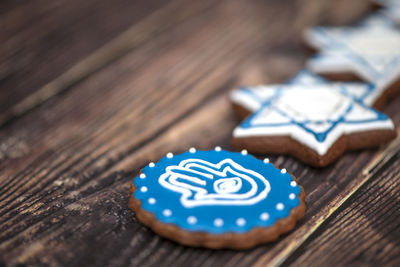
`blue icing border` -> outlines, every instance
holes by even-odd
[[[277,169],[273,164],[259,160],[246,153],[236,153],[218,149],[209,151],[192,150],[175,156],[169,155],[153,165],[152,163],[143,168],[141,175],[134,179],[134,184],[137,189],[133,194],[136,199],[140,200],[142,209],[152,213],[161,223],[174,224],[187,231],[203,231],[215,234],[220,234],[230,232],[245,233],[256,227],[269,227],[276,223],[277,219],[287,218],[292,209],[300,205],[299,195],[301,191],[300,187],[294,182],[292,176],[284,170]],[[182,194],[166,188],[160,184],[161,176],[166,172],[166,168],[173,165],[177,165],[187,159],[199,159],[206,160],[210,163],[216,164],[226,159],[230,159],[245,168],[256,172],[266,178],[270,186],[270,190],[265,198],[254,204],[238,205],[201,205],[190,207],[183,206],[181,200]],[[237,193],[243,193],[248,191],[250,187],[242,186]],[[257,191],[264,184],[257,181]],[[218,219],[223,220],[223,225],[218,225]]]

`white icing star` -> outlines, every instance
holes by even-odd
[[[288,136],[302,144],[307,146],[322,156],[326,154],[329,149],[342,135],[371,130],[390,130],[394,128],[392,121],[383,114],[355,99],[349,94],[349,90],[344,85],[338,86],[334,83],[329,83],[290,84],[282,85],[278,88],[273,87],[266,87],[265,92],[266,96],[268,91],[269,97],[265,98],[263,105],[260,109],[245,120],[234,130],[233,134],[234,138],[262,137],[277,136]]]
[[[360,24],[352,27],[316,27],[311,29],[306,32],[306,39],[310,45],[321,51],[307,62],[307,67],[313,71],[319,73],[337,73],[350,72],[360,76],[360,78],[375,84],[376,88],[366,99],[366,103],[374,103],[382,93],[386,89],[400,78],[400,30],[390,21],[382,15],[376,14],[369,17]]]
[[[274,96],[276,90],[278,90],[287,85],[311,85],[313,86],[329,84],[330,87],[338,89],[342,88],[347,93],[356,99],[362,101],[368,105],[370,105],[368,96],[371,94],[374,89],[373,85],[359,82],[329,82],[325,79],[306,70],[302,70],[284,85],[280,84],[264,85],[249,87],[243,87],[231,92],[230,97],[232,102],[244,108],[252,113],[260,109],[263,104]]]

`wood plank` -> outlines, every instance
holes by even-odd
[[[137,173],[138,170],[134,170],[130,173],[117,173],[110,170],[112,175],[97,180],[98,182],[89,184],[83,192],[70,194],[63,198],[63,203],[64,207],[25,230],[22,234],[5,243],[6,246],[31,239],[39,241],[34,246],[33,250],[40,244],[41,249],[34,251],[35,258],[30,257],[31,249],[22,248],[13,252],[22,255],[18,260],[43,260],[50,252],[44,248],[53,240],[53,245],[65,239],[69,240],[67,250],[71,250],[76,246],[85,251],[90,251],[94,248],[89,244],[82,247],[71,235],[84,224],[88,227],[78,233],[77,239],[91,240],[91,238],[99,242],[98,247],[110,252],[103,256],[96,254],[87,255],[85,260],[97,262],[110,263],[121,265],[131,263],[135,265],[150,265],[155,262],[159,263],[183,265],[187,264],[192,260],[202,266],[211,266],[219,262],[227,262],[227,266],[234,264],[246,265],[276,246],[291,240],[291,237],[284,238],[274,245],[267,245],[245,252],[219,251],[185,248],[163,239],[154,234],[143,226],[137,225],[137,221],[129,216],[130,212],[125,203],[128,199],[126,193],[132,173]],[[195,142],[203,136],[219,126],[225,130],[219,131],[222,144],[227,141],[225,137],[233,126],[232,120],[226,120],[226,116],[231,116],[229,107],[224,97],[220,97],[180,123],[149,145],[134,153],[131,157],[127,158],[125,164],[128,166],[134,162],[153,154],[158,149],[165,153],[175,148],[178,153],[187,148],[184,144],[176,146],[177,141],[190,136],[190,141]],[[81,259],[72,254],[61,261],[65,264],[79,263]],[[51,250],[57,260],[65,251],[65,244],[56,251]],[[100,229],[106,229],[111,232],[105,233],[97,239]],[[215,118],[216,114],[208,111],[217,109],[222,116]],[[110,210],[109,217],[103,218],[105,210]],[[177,253],[178,259],[171,256],[171,252]],[[292,166],[287,159],[283,164]],[[77,195],[78,202],[69,203],[74,200]],[[114,167],[120,170],[123,166]],[[139,250],[140,246],[147,248]],[[120,255],[114,251],[121,251]],[[148,259],[147,255],[154,255]],[[130,220],[135,221],[134,225]],[[315,177],[319,179],[325,177]]]
[[[296,251],[304,243],[312,239],[326,220],[331,219],[342,206],[347,201],[365,184],[370,180],[374,178],[387,168],[386,164],[396,158],[400,150],[400,136],[392,144],[374,155],[369,161],[357,162],[366,152],[353,152],[359,154],[353,159],[346,162],[343,158],[336,164],[335,169],[329,176],[322,176],[319,178],[328,180],[320,184],[321,188],[308,191],[304,190],[308,193],[306,203],[312,203],[312,206],[308,205],[308,209],[304,221],[296,231],[287,236],[288,243],[281,242],[273,248],[270,252],[259,259],[253,266],[278,265],[285,265],[286,261],[292,253]],[[395,125],[399,125],[400,117],[397,110],[400,106],[400,99],[396,98],[391,104],[386,107],[385,112],[391,116],[395,123]],[[325,206],[320,206],[318,211],[314,211],[315,206],[321,203],[325,203]],[[343,173],[337,173],[338,169],[342,169]],[[398,126],[396,131],[400,132],[400,128]],[[302,184],[306,189],[309,186]],[[332,190],[337,192],[331,195]],[[326,195],[330,195],[328,199]]]
[[[181,8],[178,12],[170,7],[186,6],[172,1],[164,11],[165,1],[133,1],[121,0],[111,2],[107,1],[86,1],[77,5],[70,5],[71,1],[53,1],[43,0],[39,2],[15,1],[11,3],[7,1],[2,2],[0,6],[4,11],[0,17],[0,23],[4,31],[2,35],[4,39],[0,46],[0,87],[9,88],[13,90],[0,90],[0,126],[15,117],[19,116],[43,102],[66,89],[72,85],[145,41],[149,41],[153,34],[161,32],[174,25],[175,16],[168,16],[167,20],[160,21],[152,18],[154,24],[136,26],[147,29],[139,35],[137,29],[129,29],[109,44],[103,45],[108,41],[126,28],[130,24],[136,23],[153,11],[152,16],[159,18],[169,14],[180,14],[179,18],[181,23],[182,17],[194,15],[186,12]],[[348,23],[361,16],[367,9],[365,2],[361,0],[353,1],[350,7],[353,12],[348,12],[350,6],[344,1],[315,1],[303,3],[299,0],[300,11],[295,24],[297,31],[317,21]],[[339,10],[330,14],[326,16],[326,10]],[[194,7],[189,7],[189,12],[197,9]],[[50,83],[45,82],[52,79]],[[91,53],[98,48],[98,51]]]
[[[165,7],[167,2],[155,0],[147,1],[130,1],[126,0],[108,1],[85,1],[74,4],[70,1],[54,1],[42,0],[33,2],[24,2],[12,8],[0,17],[0,23],[2,27],[2,41],[0,45],[0,86],[8,90],[0,90],[0,124],[4,123],[8,119],[21,113],[29,107],[51,96],[74,83],[87,74],[83,65],[76,71],[69,69],[75,64],[113,39],[128,28],[154,13],[160,13],[160,9]],[[91,67],[93,72],[112,59],[122,55],[125,47],[118,47],[104,52],[102,57],[93,62]],[[131,36],[130,49],[134,48],[134,41],[138,45],[138,39]],[[46,86],[47,82],[63,74],[56,82]],[[149,35],[154,32],[148,26],[147,30]],[[41,93],[33,94],[38,91],[46,91]],[[82,72],[78,78],[77,71]],[[32,94],[31,98],[23,99]]]
[[[309,210],[305,219],[293,233],[274,243],[243,252],[209,250],[186,248],[159,237],[138,223],[127,206],[129,182],[146,162],[157,159],[169,151],[178,153],[192,146],[210,148],[218,144],[228,148],[231,130],[235,125],[226,96],[226,91],[240,83],[252,80],[275,80],[278,70],[267,76],[260,75],[257,69],[273,70],[278,64],[287,76],[299,68],[305,56],[300,48],[299,32],[286,31],[284,36],[281,29],[289,26],[294,15],[294,9],[286,10],[286,3],[262,3],[252,6],[245,1],[235,1],[234,4],[226,2],[191,21],[155,38],[147,45],[139,48],[117,62],[76,85],[67,93],[57,96],[3,128],[0,134],[3,144],[11,144],[2,153],[0,184],[0,253],[6,263],[46,263],[50,265],[84,265],[90,264],[118,266],[123,265],[186,265],[190,263],[203,266],[240,264],[249,265],[261,257],[260,264],[267,259],[276,259],[279,248],[290,246],[295,239],[298,247],[304,240],[300,238],[291,239],[300,229],[313,230],[315,225],[314,217],[324,220],[324,207],[338,196],[343,189],[353,188],[352,180],[374,156],[375,150],[347,154],[336,164],[326,169],[316,170],[303,165],[288,157],[271,157],[274,162],[294,172],[308,193]],[[398,103],[394,102],[387,110],[399,122]],[[293,51],[281,63],[283,51]],[[271,60],[271,53],[282,53]]]
[[[131,173],[116,173],[111,170],[111,175],[97,180],[98,182],[90,184],[76,196],[76,192],[63,198],[62,204],[64,207],[25,230],[22,234],[10,241],[6,241],[5,245],[17,244],[27,239],[37,240],[42,249],[35,251],[35,258],[28,257],[29,260],[43,260],[48,255],[49,251],[43,248],[52,240],[69,240],[68,251],[80,243],[70,236],[83,224],[88,226],[82,231],[78,231],[78,239],[90,240],[96,237],[101,229],[107,229],[110,233],[103,233],[101,238],[95,239],[98,245],[110,253],[103,256],[94,253],[85,258],[89,261],[108,262],[107,259],[111,259],[110,263],[118,265],[128,264],[131,260],[133,265],[150,265],[155,262],[165,262],[165,265],[171,264],[184,265],[192,260],[203,266],[211,266],[219,262],[227,262],[227,266],[250,263],[261,255],[265,255],[274,245],[266,245],[246,252],[218,251],[185,248],[163,239],[153,234],[146,228],[139,225],[132,227],[130,212],[125,204],[128,199],[126,192],[131,177]],[[131,163],[125,162],[128,166],[134,162],[153,154],[158,149],[165,153],[175,148],[178,153],[188,147],[184,145],[176,146],[177,141],[190,136],[190,141],[195,142],[203,136],[219,126],[227,130],[219,131],[222,145],[233,124],[231,120],[225,120],[230,114],[229,106],[223,96],[184,120],[159,138],[125,160]],[[20,251],[13,252],[23,256],[17,259],[23,261],[32,251],[23,247]],[[62,263],[67,264],[79,263],[81,259],[72,254]],[[50,251],[58,258],[64,255],[65,248],[63,244],[57,251]],[[104,211],[110,209],[115,213],[109,213],[109,218],[102,218]],[[93,248],[89,245],[78,248],[88,252]],[[216,114],[209,112],[211,110],[218,110],[222,116],[215,118]],[[290,241],[290,237],[279,241],[275,246]],[[174,251],[180,256],[177,260],[169,254]],[[292,166],[287,159],[283,164]],[[76,202],[71,203],[75,198],[80,199]],[[137,250],[141,247],[147,247],[147,249]],[[120,170],[123,166],[114,167]],[[122,250],[121,254],[114,252]],[[132,173],[138,173],[135,169]],[[154,246],[148,246],[154,242]],[[150,258],[145,256],[154,255]],[[136,219],[132,220],[137,224]],[[30,212],[35,212],[35,208]],[[37,244],[33,244],[35,249]],[[195,261],[199,257],[199,262]],[[324,177],[315,177],[319,179]]]
[[[397,144],[397,149],[393,151],[392,157],[386,162],[386,166],[382,166],[371,175],[367,176],[369,178],[356,193],[327,220],[319,227],[318,232],[314,233],[314,238],[303,244],[284,264],[295,263],[302,266],[319,265],[329,262],[333,265],[340,266],[360,266],[364,265],[371,266],[399,266],[400,262],[400,201],[400,137]]]
[[[230,77],[232,70],[245,56],[242,51],[251,51],[248,46],[258,45],[258,39],[248,43],[249,35],[254,35],[259,29],[251,16],[237,16],[242,10],[242,6],[237,6],[233,9],[229,7],[212,11],[215,19],[204,18],[207,22],[205,29],[197,33],[185,42],[173,48],[168,54],[161,56],[153,53],[159,42],[164,42],[166,37],[154,41],[154,47],[149,46],[123,59],[121,65],[100,73],[62,99],[58,105],[49,104],[31,115],[36,119],[27,117],[11,126],[4,134],[21,140],[29,150],[27,154],[17,159],[8,158],[2,162],[7,168],[2,178],[2,220],[7,221],[3,232],[5,239],[13,231],[25,227],[14,223],[18,221],[19,211],[33,207],[40,208],[38,201],[49,194],[59,197],[67,192],[67,185],[60,188],[53,182],[61,176],[68,180],[71,176],[76,180],[69,185],[71,190],[80,181],[84,186],[88,179],[92,179],[139,147],[150,137],[165,130],[172,122],[198,105],[207,97],[212,97],[214,91],[221,87],[226,90],[230,88],[222,86],[227,82],[220,77]],[[150,58],[146,52],[157,58],[146,67],[142,65],[142,69],[135,75],[129,72],[129,80],[122,74],[126,81],[116,79],[115,74],[119,67],[124,70],[132,68]],[[222,59],[239,52],[243,58],[222,61]],[[244,24],[247,30],[241,40],[237,38],[239,32],[243,30]],[[156,101],[152,98],[145,102],[147,96],[154,94],[161,101]],[[16,168],[24,171],[13,176],[9,176]],[[213,49],[204,50],[211,40],[214,45]],[[145,128],[141,126],[151,119],[152,123]],[[178,66],[164,73],[170,65]],[[31,223],[41,218],[30,217]],[[216,51],[223,50],[227,52],[215,55]],[[190,54],[194,51],[204,51],[204,53]],[[46,214],[48,208],[42,208],[42,213]],[[96,109],[96,112],[87,112],[87,109]],[[183,28],[175,29],[179,32],[186,28],[183,24]],[[187,77],[187,71],[195,72],[191,75]],[[179,66],[185,66],[185,74]],[[48,108],[53,115],[48,117]],[[26,213],[19,216],[27,218]],[[206,68],[200,69],[207,62]],[[12,216],[17,221],[9,220]],[[161,81],[164,88],[159,87]],[[26,219],[22,225],[29,222]],[[232,20],[222,19],[228,17]],[[171,75],[174,79],[168,79]]]
[[[139,115],[149,109],[153,115],[159,114],[159,110],[151,110],[155,108],[162,110],[165,104],[169,104],[175,109],[181,108],[170,104],[175,102],[174,97],[200,79],[206,74],[213,78],[221,72],[228,73],[227,66],[233,66],[233,61],[220,63],[216,61],[211,62],[214,53],[230,42],[228,53],[235,53],[237,44],[246,46],[246,34],[242,39],[235,41],[235,28],[229,28],[225,34],[220,35],[216,30],[221,30],[229,24],[224,22],[216,17],[222,13],[217,11],[214,15],[214,20],[208,22],[203,30],[195,34],[187,41],[181,42],[195,28],[200,27],[197,21],[183,25],[171,32],[153,40],[151,44],[136,51],[111,68],[100,73],[74,90],[67,98],[60,98],[61,106],[51,103],[39,111],[34,123],[28,123],[31,119],[25,119],[3,131],[3,137],[9,136],[19,140],[26,146],[39,149],[50,140],[61,140],[65,143],[65,137],[95,134],[91,131],[102,131],[92,126],[98,125],[107,128],[114,122],[130,124],[132,117],[138,116],[138,120],[133,120],[131,127],[137,126],[144,122]],[[203,91],[199,90],[196,97],[183,106],[196,104],[205,96],[216,88],[207,88]],[[210,61],[209,67],[193,75],[186,77],[187,73],[196,69],[207,61]],[[215,42],[216,46],[203,53],[191,55],[193,51],[201,51],[208,47],[210,41]],[[169,103],[156,103],[151,97],[146,103],[142,102],[154,94],[154,98],[164,98]],[[30,149],[25,158],[28,162],[36,157],[34,149]],[[10,162],[3,161],[4,164],[18,164],[18,160],[10,160]],[[45,109],[50,109],[53,115],[49,118]],[[75,130],[84,125],[80,133]],[[168,79],[170,75],[175,75],[173,79]],[[139,133],[143,138],[147,133]],[[208,21],[209,18],[205,16],[203,21]],[[4,158],[10,157],[5,152]],[[159,55],[167,50],[167,54]],[[141,131],[137,128],[133,133]],[[106,122],[110,123],[107,125],[100,124]],[[191,88],[193,94],[197,91]],[[213,27],[218,27],[214,30],[210,31]],[[185,72],[181,67],[185,65]],[[130,132],[124,130],[125,135]],[[217,58],[225,56],[224,53]],[[164,83],[163,88],[158,88]],[[134,142],[139,143],[139,138]],[[220,64],[217,68],[214,64]],[[182,97],[190,98],[190,95]],[[183,36],[178,36],[178,32]],[[158,120],[154,120],[155,125]]]
[[[127,90],[135,99],[143,88],[137,88],[136,93],[132,92],[131,88],[125,88],[122,86],[116,90],[113,89],[118,82],[125,79],[140,67],[144,67],[150,62],[156,61],[159,54],[164,52],[180,42],[190,34],[190,31],[197,29],[201,22],[195,14],[204,16],[203,22],[207,20],[204,11],[211,2],[203,1],[200,5],[191,5],[190,8],[178,8],[181,12],[179,18],[175,18],[181,22],[185,21],[186,25],[182,23],[179,27],[166,33],[162,34],[157,38],[152,38],[150,44],[139,48],[125,60],[125,64],[117,63],[112,70],[106,71],[107,75],[102,74],[91,80],[91,84],[92,88],[87,92],[78,92],[75,96],[82,101],[76,103],[74,108],[78,107],[78,111],[66,120],[78,125],[81,121],[74,121],[77,117],[86,118],[83,114],[89,114],[86,100],[90,99],[92,104],[91,108],[95,108],[97,104],[104,104],[109,102],[110,95],[114,95],[118,97],[117,91]],[[48,98],[55,95],[78,80],[82,78],[82,73],[97,67],[97,63],[105,57],[111,58],[101,53],[94,53],[99,56],[90,57],[79,63],[76,67],[71,69],[55,80],[49,83],[35,94],[32,95],[23,101],[22,106],[16,105],[17,114],[20,110],[24,111],[28,108],[39,103]],[[127,45],[142,41],[141,36],[151,37],[147,32],[149,27],[156,31],[157,25],[161,23],[167,24],[172,27],[174,25],[169,23],[164,23],[165,16],[176,13],[178,7],[180,2],[178,1],[162,14],[154,17],[141,26],[131,28],[131,30],[120,36],[112,42],[114,45],[109,45],[113,51],[123,49]],[[4,137],[10,136],[3,143],[5,148],[0,155],[0,159],[9,158],[16,159],[29,153],[34,158],[35,154],[27,152],[27,139],[24,137],[28,132],[16,134],[7,130],[2,133]],[[32,130],[27,138],[33,141],[36,133],[43,134],[42,139],[46,136],[42,133],[50,130],[53,134],[55,132],[48,126],[63,117],[65,120],[71,106],[65,108],[59,107],[62,111],[56,120],[48,121],[43,117],[37,121],[36,126],[32,126]],[[95,113],[89,115],[98,122],[99,114]],[[110,112],[115,112],[120,106],[116,104]],[[118,101],[112,103],[120,103],[119,100],[124,98],[119,95],[120,99],[110,98]],[[166,66],[165,61],[162,66],[158,65],[158,69]],[[130,40],[126,40],[133,36],[138,36]],[[144,98],[150,94],[143,94],[142,98]],[[41,120],[46,124],[40,125]],[[103,48],[98,52],[104,52]],[[74,132],[74,128],[68,128]],[[178,61],[179,57],[173,60]],[[146,87],[154,86],[150,84]],[[148,79],[148,77],[143,77],[141,78]],[[183,56],[183,53],[177,56]],[[3,160],[0,164],[5,163]],[[121,39],[125,41],[121,43]]]
[[[61,240],[65,238],[70,241],[51,252],[53,263],[63,254],[65,249],[76,252],[64,257],[61,262],[68,265],[83,264],[77,255],[83,255],[78,251],[87,251],[88,253],[84,260],[99,262],[105,264],[115,262],[119,265],[127,264],[131,260],[138,263],[144,260],[151,260],[145,255],[150,251],[138,248],[148,246],[151,250],[151,243],[166,243],[175,248],[176,244],[164,240],[153,234],[146,228],[137,222],[127,205],[129,182],[133,176],[139,170],[132,170],[127,173],[111,171],[111,175],[106,174],[96,179],[64,193],[64,196],[51,205],[62,205],[58,210],[48,211],[52,214],[43,213],[36,207],[32,207],[26,211],[41,217],[39,221],[26,227],[19,235],[3,242],[1,246],[17,248],[3,255],[13,258],[17,262],[29,262],[36,259],[29,257],[30,249],[26,249],[21,242],[25,240],[36,240],[41,247],[46,247],[51,240]],[[187,148],[187,144],[182,142],[180,146],[176,147],[176,141],[184,138],[189,142],[195,143],[219,125],[225,128],[216,139],[224,139],[226,134],[232,127],[232,120],[226,120],[226,116],[231,116],[230,108],[227,104],[225,97],[219,97],[200,111],[169,130],[161,136],[159,140],[138,150],[132,155],[131,160],[142,162],[143,158],[151,157],[158,148],[162,153],[173,148],[176,153]],[[50,254],[46,249],[35,250],[35,258],[41,260]],[[93,238],[96,238],[96,247],[104,246],[104,254],[100,255],[95,253],[91,244]],[[58,177],[57,182],[66,186],[71,182]],[[220,117],[215,118],[215,113],[209,112],[210,108],[219,110]],[[99,229],[108,229],[101,235],[104,237],[96,237],[102,230]],[[89,241],[85,244],[80,244],[79,239]],[[160,255],[167,256],[169,252],[165,250]],[[71,240],[72,233],[79,235]],[[86,225],[85,230],[77,230]],[[44,200],[50,204],[52,199]],[[156,259],[154,254],[151,261]],[[208,143],[202,145],[209,147]],[[132,257],[134,250],[136,255]]]

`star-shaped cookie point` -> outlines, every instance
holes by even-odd
[[[395,23],[400,24],[400,1],[396,0],[372,0],[373,3],[375,3],[380,6],[383,7],[382,13],[395,22]]]
[[[278,88],[270,88],[271,94],[259,110],[244,120],[233,132],[233,145],[237,148],[245,148],[250,152],[259,153],[290,154],[313,166],[324,166],[335,160],[345,151],[380,145],[389,141],[395,137],[395,133],[393,123],[388,117],[372,108],[367,106],[350,95],[345,86],[339,87],[328,84],[293,84],[289,83]]]
[[[291,79],[285,84],[262,85],[249,87],[242,87],[231,92],[230,97],[232,103],[237,114],[240,119],[243,119],[257,110],[274,95],[275,91],[284,87],[298,85],[322,86],[329,85],[330,88],[343,89],[348,94],[368,105],[372,104],[369,97],[375,89],[373,85],[371,84],[356,82],[330,82],[323,78],[307,70],[304,69],[300,71]]]
[[[307,67],[314,72],[319,74],[341,78],[343,74],[351,74],[371,83],[375,84],[375,90],[370,96],[370,102],[377,106],[381,106],[381,102],[389,96],[398,92],[400,87],[398,83],[400,82],[400,30],[387,18],[380,14],[376,14],[370,16],[358,25],[347,27],[316,27],[308,30],[305,34],[306,41],[319,52],[307,62]]]

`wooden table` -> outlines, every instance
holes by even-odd
[[[139,223],[128,205],[128,187],[133,178],[148,161],[156,161],[168,152],[180,153],[192,146],[203,149],[210,149],[217,145],[229,150],[232,129],[237,125],[227,97],[229,91],[239,85],[275,82],[283,82],[301,68],[311,53],[303,47],[301,36],[302,30],[315,23],[342,24],[353,22],[369,11],[366,1],[331,0],[285,1],[233,0],[171,1],[149,0],[78,1],[62,0],[5,0],[0,2],[0,169],[0,265],[19,266],[256,266],[278,265],[319,266],[400,266],[400,138],[396,139],[390,146],[358,152],[346,153],[339,161],[323,169],[311,168],[290,157],[284,156],[270,157],[275,164],[292,172],[304,187],[307,194],[307,214],[293,231],[270,244],[262,245],[248,251],[212,250],[184,247],[160,237]],[[390,101],[384,110],[400,128],[400,96]]]

